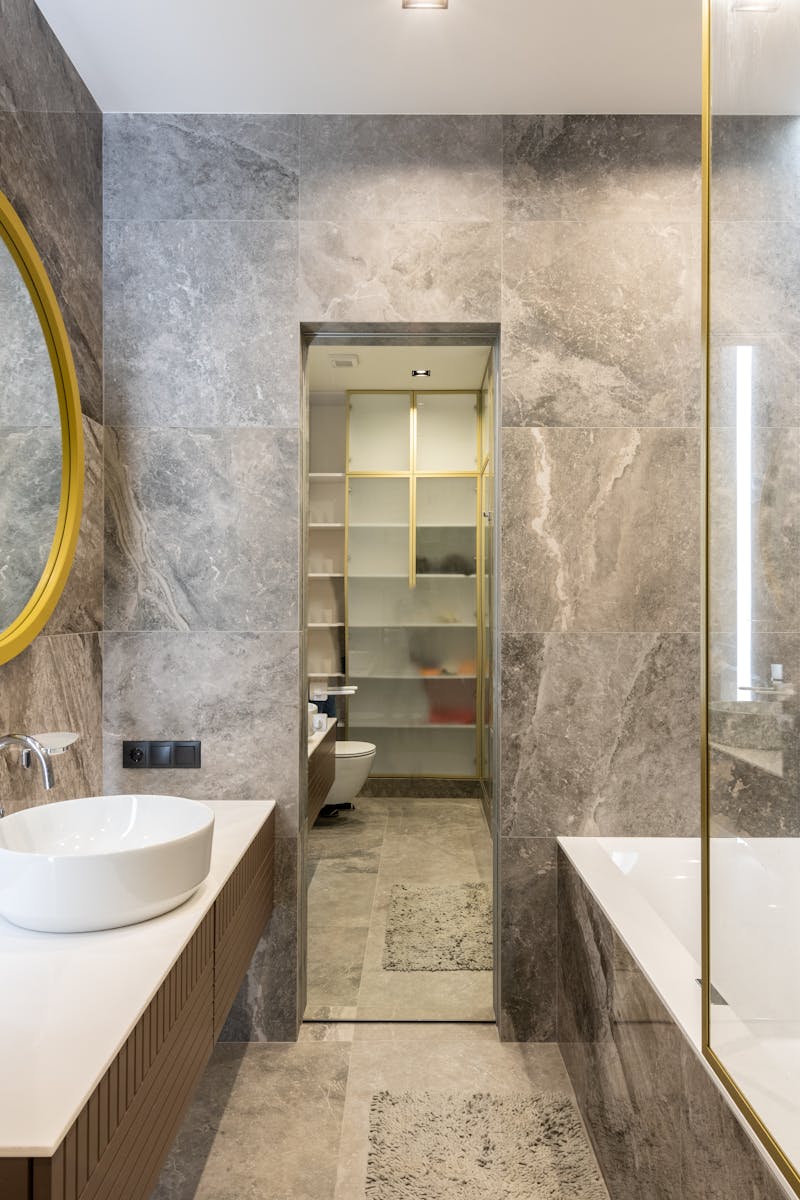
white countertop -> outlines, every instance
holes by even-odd
[[[55,1151],[258,832],[274,807],[274,802],[210,802],[215,818],[210,874],[195,894],[181,907],[142,924],[109,931],[80,934],[48,934],[23,931],[0,918],[0,1157],[48,1157]]]
[[[310,736],[308,740],[308,755],[309,759],[330,730],[336,723],[336,718],[328,717],[325,731],[320,731]]]

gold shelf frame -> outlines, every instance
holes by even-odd
[[[709,1065],[796,1195],[800,1197],[800,1171],[777,1141],[756,1110],[712,1047],[711,998],[711,871],[710,866],[711,820],[710,771],[708,721],[710,663],[709,615],[710,611],[710,545],[711,523],[710,500],[711,366],[711,252],[712,246],[711,211],[712,129],[712,0],[703,0],[702,61],[702,255],[703,452],[702,542],[703,546],[701,602],[702,606],[701,701],[700,727],[701,741],[701,830],[702,856],[701,914],[702,936],[702,1053]]]

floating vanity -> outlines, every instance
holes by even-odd
[[[328,717],[325,731],[316,732],[308,740],[308,820],[309,828],[314,824],[334,783],[336,767],[335,749],[336,737],[336,718]]]
[[[215,827],[209,875],[188,902],[157,919],[115,930],[81,934],[32,933],[0,919],[0,1198],[8,1200],[147,1200],[195,1087],[209,1059],[273,905],[274,804],[263,802],[214,802]]]

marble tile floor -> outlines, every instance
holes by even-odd
[[[493,1024],[380,1023],[305,1023],[297,1043],[222,1043],[218,1044],[150,1200],[364,1200],[368,1150],[369,1106],[376,1091],[430,1090],[469,1094],[477,1092],[574,1095],[557,1045],[501,1042]]]
[[[400,882],[433,886],[492,881],[492,844],[478,799],[410,799],[358,798],[355,810],[317,823],[308,837],[308,998],[306,1020],[494,1021],[491,971],[398,972],[382,970],[382,959],[391,885]]]

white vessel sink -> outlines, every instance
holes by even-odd
[[[87,932],[139,923],[177,907],[194,893],[209,873],[214,814],[205,804],[179,797],[151,795],[115,795],[82,798],[35,807],[0,819],[0,915],[23,928],[47,932]]]

